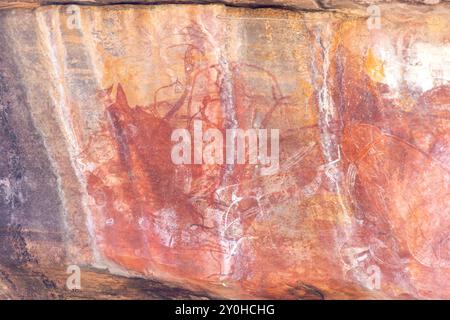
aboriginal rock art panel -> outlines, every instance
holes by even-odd
[[[93,6],[55,5],[0,11],[0,46],[0,148],[9,155],[0,166],[1,235],[9,245],[0,251],[0,282],[10,289],[0,297],[30,296],[27,286],[50,288],[44,297],[67,297],[58,287],[68,265],[80,266],[92,283],[107,279],[106,284],[120,283],[122,292],[146,297],[139,285],[163,281],[184,287],[196,297],[320,299],[333,298],[450,298],[449,186],[450,24],[448,4],[425,6],[380,2],[376,24],[368,24],[366,7],[355,6],[311,11],[237,8],[221,5],[135,5]],[[227,133],[233,130],[267,130],[267,152],[279,145],[276,169],[267,173],[268,164],[250,160],[251,138],[245,144],[245,163],[221,161],[212,163],[196,158],[213,140],[196,141],[195,129],[200,122],[204,133],[213,129],[224,139],[214,155],[228,153]],[[191,134],[190,163],[174,163],[172,134],[180,128]],[[278,129],[276,141],[270,132]],[[118,293],[110,288],[107,294]]]
[[[307,172],[299,165],[304,157],[318,151],[316,141],[304,142],[300,151],[292,146],[283,147],[291,138],[282,130],[281,138],[280,173],[263,177],[259,165],[244,164],[174,165],[171,159],[171,134],[174,129],[185,128],[192,130],[194,120],[202,120],[204,130],[214,127],[224,133],[227,128],[269,128],[275,118],[288,118],[285,114],[290,97],[284,95],[274,74],[260,66],[229,61],[220,55],[215,65],[208,56],[213,49],[200,25],[193,23],[180,29],[188,42],[169,46],[169,48],[183,48],[184,76],[155,90],[152,104],[145,106],[130,106],[123,86],[119,83],[98,93],[105,104],[105,119],[101,129],[90,138],[79,158],[86,167],[88,193],[101,249],[107,259],[143,274],[152,274],[156,270],[226,286],[228,282],[239,282],[245,287],[252,288],[252,265],[256,266],[257,250],[268,250],[274,254],[274,248],[261,248],[253,242],[261,241],[260,229],[279,206],[290,200],[313,197],[321,183],[312,181],[313,186],[308,186],[302,176],[313,177],[316,171]],[[276,243],[278,235],[268,233],[262,241]],[[253,81],[265,82],[263,86],[254,86]],[[89,164],[95,164],[95,170],[89,169]]]

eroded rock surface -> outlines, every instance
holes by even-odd
[[[5,2],[0,13],[0,160],[0,217],[2,244],[0,251],[0,296],[10,298],[106,298],[282,298],[286,299],[387,298],[450,298],[449,206],[450,5],[377,2],[379,11],[365,11],[369,2],[282,1],[274,8],[244,8],[252,2],[238,2],[242,8],[217,4],[53,5]],[[192,130],[200,120],[204,130],[214,128],[225,135],[226,129],[279,129],[279,170],[266,175],[261,164],[175,164],[171,159],[174,129]],[[68,265],[79,265],[85,275],[80,292],[65,289]]]

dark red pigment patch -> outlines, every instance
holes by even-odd
[[[101,208],[96,210],[95,224],[99,235],[99,248],[106,258],[128,269],[147,274],[153,272],[209,281],[216,283],[223,277],[233,277],[234,267],[224,270],[223,262],[230,253],[227,241],[236,241],[245,234],[260,210],[260,204],[255,200],[254,193],[262,185],[255,165],[174,165],[171,159],[172,142],[170,137],[174,129],[185,128],[193,133],[193,120],[202,120],[204,133],[208,128],[217,128],[225,135],[226,128],[232,128],[223,103],[224,82],[219,65],[189,73],[186,89],[175,102],[158,101],[147,107],[129,107],[122,85],[118,85],[115,100],[106,110],[108,120],[99,136],[106,136],[114,146],[115,157],[88,175],[88,193]],[[263,129],[269,122],[272,114],[286,102],[273,76],[262,69],[248,65],[232,64],[230,68],[234,110],[238,128],[245,129],[252,128],[256,113],[259,117]],[[271,92],[263,95],[249,91],[241,74],[250,70],[273,80]],[[225,230],[220,225],[224,219],[229,223],[237,219],[241,228],[238,232],[233,232],[232,226]],[[119,177],[120,182],[113,186],[105,182],[109,176]],[[232,191],[242,196],[242,200],[232,206]],[[83,157],[87,159],[91,158],[95,148],[88,146]],[[216,194],[219,188],[224,188],[219,198]],[[112,92],[111,88],[101,94],[108,95]],[[215,209],[221,210],[223,217],[219,216]],[[193,113],[194,106],[198,106],[198,113]],[[218,74],[218,80],[212,78],[212,74]],[[242,277],[242,269],[238,277]]]

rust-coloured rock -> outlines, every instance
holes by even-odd
[[[100,0],[92,5],[48,5],[31,1],[18,4],[5,3],[0,11],[0,226],[0,297],[11,298],[268,298],[281,299],[450,298],[449,125],[450,97],[450,4],[420,5],[374,1],[378,6],[365,11],[370,1],[329,2],[317,1],[263,1],[265,8],[256,9],[250,0],[205,5],[159,4],[109,5]],[[228,133],[234,129],[267,131],[273,156],[279,143],[279,162],[270,171],[261,159],[227,163]],[[202,124],[202,133],[215,132],[225,140],[213,155],[223,152],[223,161],[206,162],[207,139],[203,143],[203,158],[195,159],[198,149],[194,147],[188,164],[174,161],[174,132],[188,132],[195,146],[197,125]],[[66,268],[80,265],[83,276],[82,289],[74,292],[66,288]]]

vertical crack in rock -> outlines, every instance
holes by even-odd
[[[220,93],[221,102],[223,107],[226,124],[225,125],[225,129],[236,129],[238,128],[238,124],[236,116],[236,110],[234,101],[233,82],[232,74],[230,68],[227,58],[222,55],[219,59],[219,64],[221,68],[222,74]],[[230,207],[226,209],[221,219],[220,226],[221,241],[226,251],[223,256],[223,277],[228,277],[231,271],[231,262],[233,250],[232,248],[237,245],[236,240],[228,240],[226,233],[230,225],[230,222],[228,218],[228,212],[231,207],[235,205],[237,188],[232,186],[231,191],[232,197]],[[220,188],[228,187],[236,183],[231,178],[233,174],[235,166],[234,164],[227,164],[225,167],[225,171],[221,183]],[[227,135],[227,143],[229,143],[228,139],[235,142],[236,136],[235,130],[233,130],[231,135]]]
[[[215,40],[211,39],[218,49],[218,59],[220,70],[220,100],[223,114],[225,121],[224,129],[227,130],[231,129],[231,134],[226,136],[227,146],[231,142],[232,147],[236,138],[236,130],[239,125],[236,112],[234,85],[234,81],[229,59],[228,60],[230,34],[224,34],[224,44],[218,44]],[[227,232],[231,224],[228,218],[228,214],[231,207],[235,205],[237,187],[232,187],[237,183],[233,179],[233,175],[235,168],[235,164],[225,164],[224,172],[219,187],[216,191],[216,195],[220,196],[222,189],[231,187],[231,202],[228,208],[224,210],[220,216],[219,225],[220,241],[225,251],[222,255],[221,274],[221,279],[225,285],[226,281],[230,276],[232,268],[233,250],[237,245],[237,240],[228,239]]]
[[[321,62],[322,68],[322,75],[321,86],[319,84],[318,101],[320,117],[319,121],[321,129],[321,141],[323,153],[327,162],[325,165],[325,174],[338,196],[344,220],[348,221],[350,217],[348,211],[348,207],[342,197],[343,193],[342,181],[341,152],[341,146],[340,138],[337,133],[342,130],[339,112],[335,105],[331,95],[329,85],[330,55],[330,51],[332,44],[333,28],[330,22],[324,24],[323,28],[316,30],[316,41],[320,44],[322,60]]]
[[[336,55],[334,45],[336,22],[332,21],[328,21],[320,24],[313,30],[313,36],[316,43],[318,52],[312,53],[314,57],[320,57],[320,59],[314,58],[312,62],[312,80],[315,85],[318,105],[321,148],[325,162],[323,165],[318,167],[318,172],[322,173],[328,186],[329,190],[335,193],[338,205],[335,213],[339,224],[336,228],[334,244],[335,251],[339,251],[341,248],[352,235],[351,212],[348,202],[344,179],[342,174],[343,170],[341,142],[342,121],[340,113],[341,106],[336,106],[335,102],[332,95],[330,85],[334,83],[334,79],[330,79],[330,59],[335,59]],[[347,271],[344,264],[342,269],[343,275]],[[340,86],[335,86],[334,90],[344,89]],[[340,97],[342,93],[338,91],[337,95]]]

